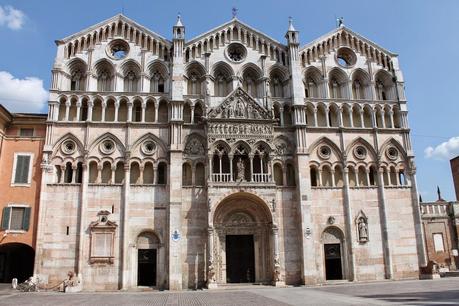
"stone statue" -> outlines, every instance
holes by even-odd
[[[358,225],[359,241],[362,242],[367,242],[368,240],[368,226],[367,226],[365,218],[361,217],[360,219],[359,217]]]
[[[236,104],[235,115],[237,117],[244,117],[244,108],[242,103],[239,99]]]
[[[273,276],[274,282],[278,282],[282,280],[281,279],[280,262],[279,259],[276,255],[276,258],[274,260],[274,269]]]
[[[237,181],[245,181],[245,167],[244,163],[240,157],[237,163]]]

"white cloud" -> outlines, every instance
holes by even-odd
[[[5,7],[0,6],[0,26],[6,25],[9,28],[13,30],[17,30],[21,29],[25,21],[25,14],[21,11],[12,7],[13,6],[3,6]]]
[[[16,78],[8,72],[4,71],[0,71],[0,104],[3,104],[10,112],[42,112],[45,104],[48,98],[48,92],[44,89],[42,80],[34,77],[27,77],[24,79],[20,79]]]
[[[430,146],[425,149],[424,152],[426,157],[428,158],[432,158],[442,160],[448,160],[459,155],[459,136],[455,137],[452,137],[447,141],[440,144],[435,147]]]

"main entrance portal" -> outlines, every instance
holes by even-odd
[[[254,245],[253,235],[226,235],[226,253],[227,275],[227,283],[251,283],[255,281],[255,274]]]
[[[217,206],[213,218],[213,226],[209,231],[209,266],[211,283],[258,283],[271,284],[273,279],[274,260],[273,233],[272,217],[269,208],[263,200],[252,194],[241,192],[229,196]]]

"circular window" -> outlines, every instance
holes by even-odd
[[[154,142],[150,140],[148,140],[143,143],[141,147],[142,152],[147,155],[150,155],[154,153],[156,149],[156,146]]]
[[[231,61],[236,62],[241,62],[245,59],[247,52],[244,46],[238,43],[233,43],[228,46],[226,52],[227,56]]]
[[[122,40],[115,40],[110,43],[107,47],[107,53],[111,58],[116,60],[120,60],[126,57],[129,52],[129,45],[126,41]]]
[[[324,159],[328,159],[329,158],[331,154],[331,150],[329,146],[324,145],[324,146],[319,147],[318,152],[319,156]]]
[[[393,160],[397,159],[398,155],[398,150],[394,147],[389,147],[386,152],[388,158],[392,160]]]
[[[345,68],[349,68],[356,64],[357,59],[356,54],[350,48],[344,47],[337,50],[336,55],[336,60],[339,65]]]
[[[109,154],[113,152],[115,149],[115,145],[113,141],[111,140],[106,140],[102,142],[100,146],[100,150],[105,154]]]
[[[70,154],[74,153],[76,149],[76,145],[74,141],[70,140],[66,140],[62,145],[62,150],[64,154]]]
[[[354,154],[356,158],[361,159],[365,159],[367,155],[367,151],[365,147],[361,146],[357,146],[354,150]]]

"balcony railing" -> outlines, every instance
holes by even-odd
[[[437,217],[447,217],[449,212],[449,203],[447,202],[429,202],[427,203],[420,203],[421,212],[422,216]]]
[[[211,175],[211,182],[218,183],[241,183],[241,181],[236,179],[232,179],[230,173],[214,173],[212,174]],[[251,175],[251,180],[246,180],[242,182],[251,183],[273,183],[271,174],[259,173],[255,173]]]

